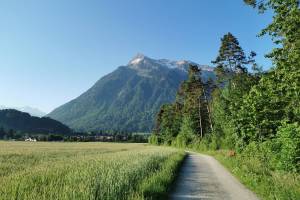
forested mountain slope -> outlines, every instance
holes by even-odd
[[[177,90],[181,82],[187,78],[187,70],[189,65],[195,63],[188,61],[172,61],[164,59],[155,60],[138,53],[126,66],[121,66],[116,70],[100,79],[94,86],[77,98],[65,104],[51,112],[48,116],[64,123],[77,130],[116,130],[137,131],[150,132],[153,126],[153,120],[157,112],[162,104],[173,101]],[[203,69],[203,79],[216,78],[211,67],[198,65]]]
[[[67,135],[71,134],[71,129],[66,126],[60,122],[54,120],[47,117],[42,117],[42,118],[31,116],[30,114],[12,109],[7,109],[3,110],[0,110],[0,127],[7,131],[12,130],[25,133],[34,134],[56,134]]]

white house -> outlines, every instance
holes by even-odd
[[[27,138],[26,137],[25,141],[30,142],[36,142],[38,141],[34,138],[29,138],[31,137]]]

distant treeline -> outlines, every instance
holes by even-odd
[[[29,133],[18,131],[12,129],[6,130],[2,127],[0,127],[0,140],[12,140],[23,141],[27,139],[34,139],[38,141],[59,141],[82,142],[94,142],[98,141],[105,142],[131,142],[144,143],[148,141],[149,133],[132,133],[124,131],[114,131],[112,130],[106,131],[82,132],[74,132],[70,135],[55,134],[51,133],[49,134]]]
[[[67,126],[58,121],[52,119],[47,117],[43,117],[41,118],[32,116],[27,113],[22,112],[12,109],[7,109],[5,110],[0,110],[0,139],[9,140],[16,140],[23,141],[30,138],[31,139],[39,141],[75,141],[82,142],[95,141],[126,142],[146,142],[149,134],[143,133],[133,133],[129,131],[119,130],[102,130],[86,132],[81,130],[80,132],[72,130]]]

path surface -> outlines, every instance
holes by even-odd
[[[170,195],[171,200],[197,199],[222,200],[258,200],[258,197],[252,192],[246,188],[234,177],[217,161],[213,157],[205,155],[193,153],[189,153],[186,159],[184,162],[179,174],[178,178]]]

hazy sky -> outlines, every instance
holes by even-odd
[[[222,35],[230,31],[238,38],[242,46],[248,53],[251,49],[259,53],[257,61],[267,69],[270,63],[262,56],[272,48],[272,44],[268,38],[257,38],[256,36],[261,29],[272,20],[270,14],[264,15],[258,15],[256,11],[244,5],[242,0],[94,0],[33,0],[0,0],[0,74],[1,78],[0,91],[0,105],[11,106],[32,106],[47,112],[76,97],[93,85],[99,78],[115,69],[119,66],[127,63],[138,52],[154,58],[165,58],[177,60],[186,59],[202,64],[209,64],[216,56]]]

